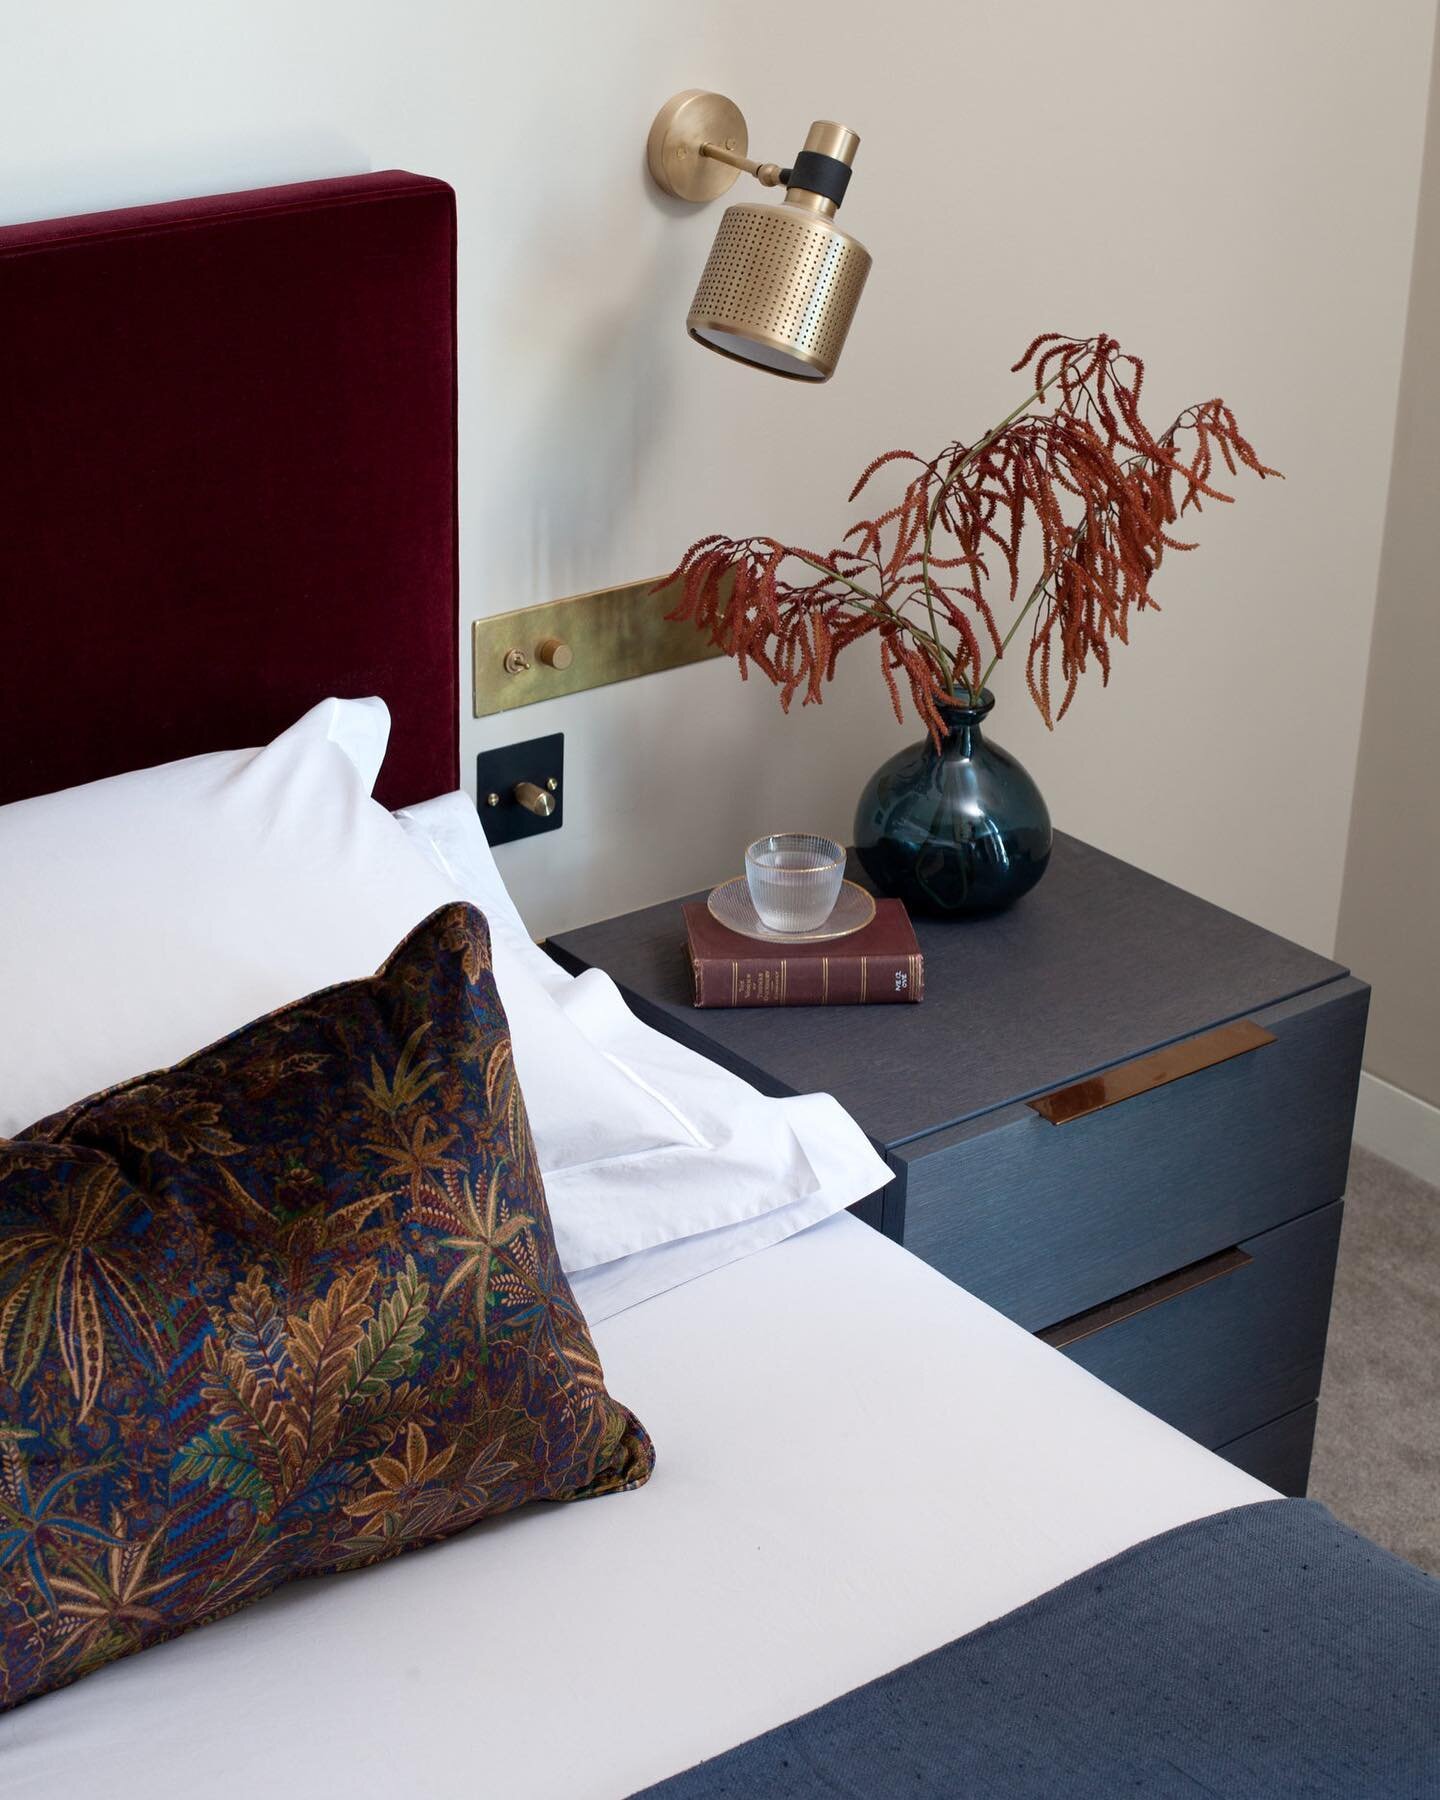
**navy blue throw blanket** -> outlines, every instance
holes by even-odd
[[[1117,1800],[1130,1796],[1410,1800],[1440,1794],[1440,1583],[1343,1526],[1315,1501],[1283,1500],[1245,1506],[1168,1532],[1090,1570],[995,1622],[817,1710],[646,1791],[657,1800],[1058,1800]]]

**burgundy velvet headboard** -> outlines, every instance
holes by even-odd
[[[381,694],[393,712],[392,740],[376,796],[394,807],[459,785],[453,192],[442,182],[389,172],[0,229],[0,803],[207,750],[261,744],[323,696]]]

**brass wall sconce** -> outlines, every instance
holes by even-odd
[[[667,194],[701,204],[725,194],[742,171],[766,186],[786,186],[781,204],[736,203],[726,208],[686,321],[690,337],[719,353],[791,379],[819,382],[830,378],[838,362],[871,265],[870,252],[833,222],[844,195],[860,138],[851,129],[829,121],[815,121],[791,169],[749,159],[746,119],[731,100],[703,90],[688,90],[673,97],[656,116],[646,147],[650,174]]]

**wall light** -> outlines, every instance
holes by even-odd
[[[722,196],[743,170],[765,186],[786,186],[783,204],[736,203],[725,210],[686,321],[690,337],[719,353],[792,379],[821,382],[834,372],[871,265],[869,251],[832,222],[849,181],[859,138],[852,130],[827,120],[813,123],[792,169],[749,159],[746,119],[731,100],[705,90],[688,90],[673,97],[659,112],[648,136],[647,157],[652,177],[667,194],[699,204]]]

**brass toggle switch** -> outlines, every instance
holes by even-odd
[[[530,781],[522,781],[514,788],[514,797],[520,806],[538,817],[547,818],[554,813],[556,805],[553,791],[558,790],[558,783],[552,778],[545,789]]]

